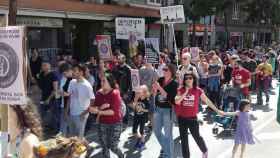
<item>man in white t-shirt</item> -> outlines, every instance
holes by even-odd
[[[92,85],[84,78],[86,69],[87,68],[83,65],[75,65],[73,68],[73,75],[74,79],[70,82],[68,90],[70,97],[67,108],[69,113],[69,127],[70,127],[69,131],[71,136],[78,136],[82,138],[84,136],[85,126],[87,121],[88,115],[87,108],[88,110],[88,108],[95,98],[93,91]]]

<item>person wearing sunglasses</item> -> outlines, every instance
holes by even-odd
[[[188,130],[189,128],[191,134],[202,152],[202,156],[203,158],[207,158],[208,156],[208,150],[205,143],[204,139],[202,137],[199,132],[199,125],[197,117],[197,115],[199,112],[199,104],[200,100],[205,103],[212,109],[216,112],[221,115],[224,115],[224,112],[223,112],[216,108],[216,107],[205,94],[203,90],[198,87],[197,79],[195,74],[194,74],[190,72],[184,75],[183,83],[183,87],[182,87],[178,90],[177,95],[175,98],[175,111],[178,121],[180,136],[182,148],[182,153],[184,158],[189,158],[190,156],[189,146],[188,139]]]
[[[178,86],[178,84],[175,80],[176,70],[175,66],[171,64],[169,64],[163,69],[164,73],[164,77],[159,78],[159,80],[153,84],[152,88],[153,96],[155,96],[155,102],[154,123],[153,121],[154,127],[154,132],[156,137],[158,141],[161,146],[162,151],[161,153],[161,157],[168,158],[173,158],[173,139],[172,134],[173,130],[173,113],[172,109],[174,104],[175,104],[175,98]]]

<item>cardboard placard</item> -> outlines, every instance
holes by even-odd
[[[177,5],[175,6],[161,7],[160,10],[161,18],[161,22],[164,24],[168,24],[181,23],[185,23],[185,18],[183,5]]]
[[[143,40],[145,37],[145,19],[143,18],[116,18],[116,39],[124,39],[128,40],[131,34],[133,34],[135,35],[137,40]]]
[[[100,59],[103,60],[112,60],[112,54],[111,41],[111,37],[108,35],[96,35],[96,39],[99,55]]]
[[[0,104],[7,104],[12,105],[16,104],[19,105],[26,104],[26,85],[25,83],[27,75],[27,68],[25,44],[25,30],[23,26],[10,26],[8,27],[0,27]]]
[[[160,63],[159,62],[159,56],[160,52],[159,45],[159,39],[157,38],[146,38],[145,41],[145,57],[147,61],[147,63],[156,64]]]
[[[137,69],[131,69],[131,78],[132,90],[135,91],[140,87],[140,81],[139,70]]]

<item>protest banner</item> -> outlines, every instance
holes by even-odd
[[[18,104],[16,105],[26,104],[26,89],[27,67],[25,37],[25,30],[23,26],[12,26],[10,27],[0,27],[0,104],[10,104],[8,105]]]
[[[162,7],[160,9],[161,18],[161,22],[164,24],[168,24],[172,23],[170,24],[179,23],[185,23],[185,21],[184,10],[183,5],[178,5],[174,6]]]
[[[131,57],[135,56],[138,52],[138,42],[135,34],[131,33],[130,32],[129,39],[129,51],[130,57]]]
[[[199,48],[197,47],[191,47],[190,50],[191,55],[191,59],[194,63],[195,62],[199,61]]]
[[[116,18],[116,39],[124,39],[128,40],[130,35],[133,34],[135,35],[137,40],[143,40],[145,37],[145,19],[143,18]]]
[[[132,90],[135,91],[140,87],[140,83],[139,70],[135,69],[131,69],[131,78]]]
[[[146,38],[145,41],[145,57],[147,61],[147,63],[156,64],[160,63],[159,62],[159,56],[160,52],[159,45],[159,39],[157,38]]]
[[[112,60],[112,54],[111,41],[111,37],[108,35],[96,35],[96,39],[99,55],[100,59],[103,60]]]

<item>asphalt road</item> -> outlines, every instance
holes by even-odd
[[[274,89],[271,97],[269,106],[253,105],[253,108],[251,112],[252,116],[252,122],[254,130],[254,134],[258,141],[255,145],[248,146],[245,156],[247,158],[263,158],[267,157],[272,158],[279,158],[280,152],[280,125],[276,121],[276,112],[278,93],[278,86],[275,80],[273,84]],[[205,140],[209,151],[209,158],[231,158],[231,152],[233,145],[233,137],[229,132],[225,131],[221,128],[219,129],[219,133],[220,134],[216,135],[211,132],[214,125],[215,124],[204,121],[203,125],[200,126],[200,130],[201,134]],[[132,131],[131,127],[128,127],[122,134],[120,140],[121,140],[119,145],[121,149],[126,155],[127,158],[158,158],[159,154],[161,148],[152,132],[148,132],[146,138],[147,141],[145,145],[145,149],[140,152],[135,150],[134,147],[135,141],[131,135]],[[88,134],[88,139],[93,140],[91,144],[96,147],[96,148],[92,155],[95,158],[103,158],[100,156],[101,148],[95,140],[97,139],[94,127]],[[175,149],[175,158],[182,158],[178,127],[174,127],[173,133],[173,137],[175,144],[174,151]],[[198,158],[203,157],[198,147],[190,135],[190,142],[189,144],[192,158]],[[253,104],[256,103],[256,95],[252,95],[252,100]],[[117,157],[111,152],[111,158],[115,158]],[[204,118],[203,114],[200,114],[200,118]]]

